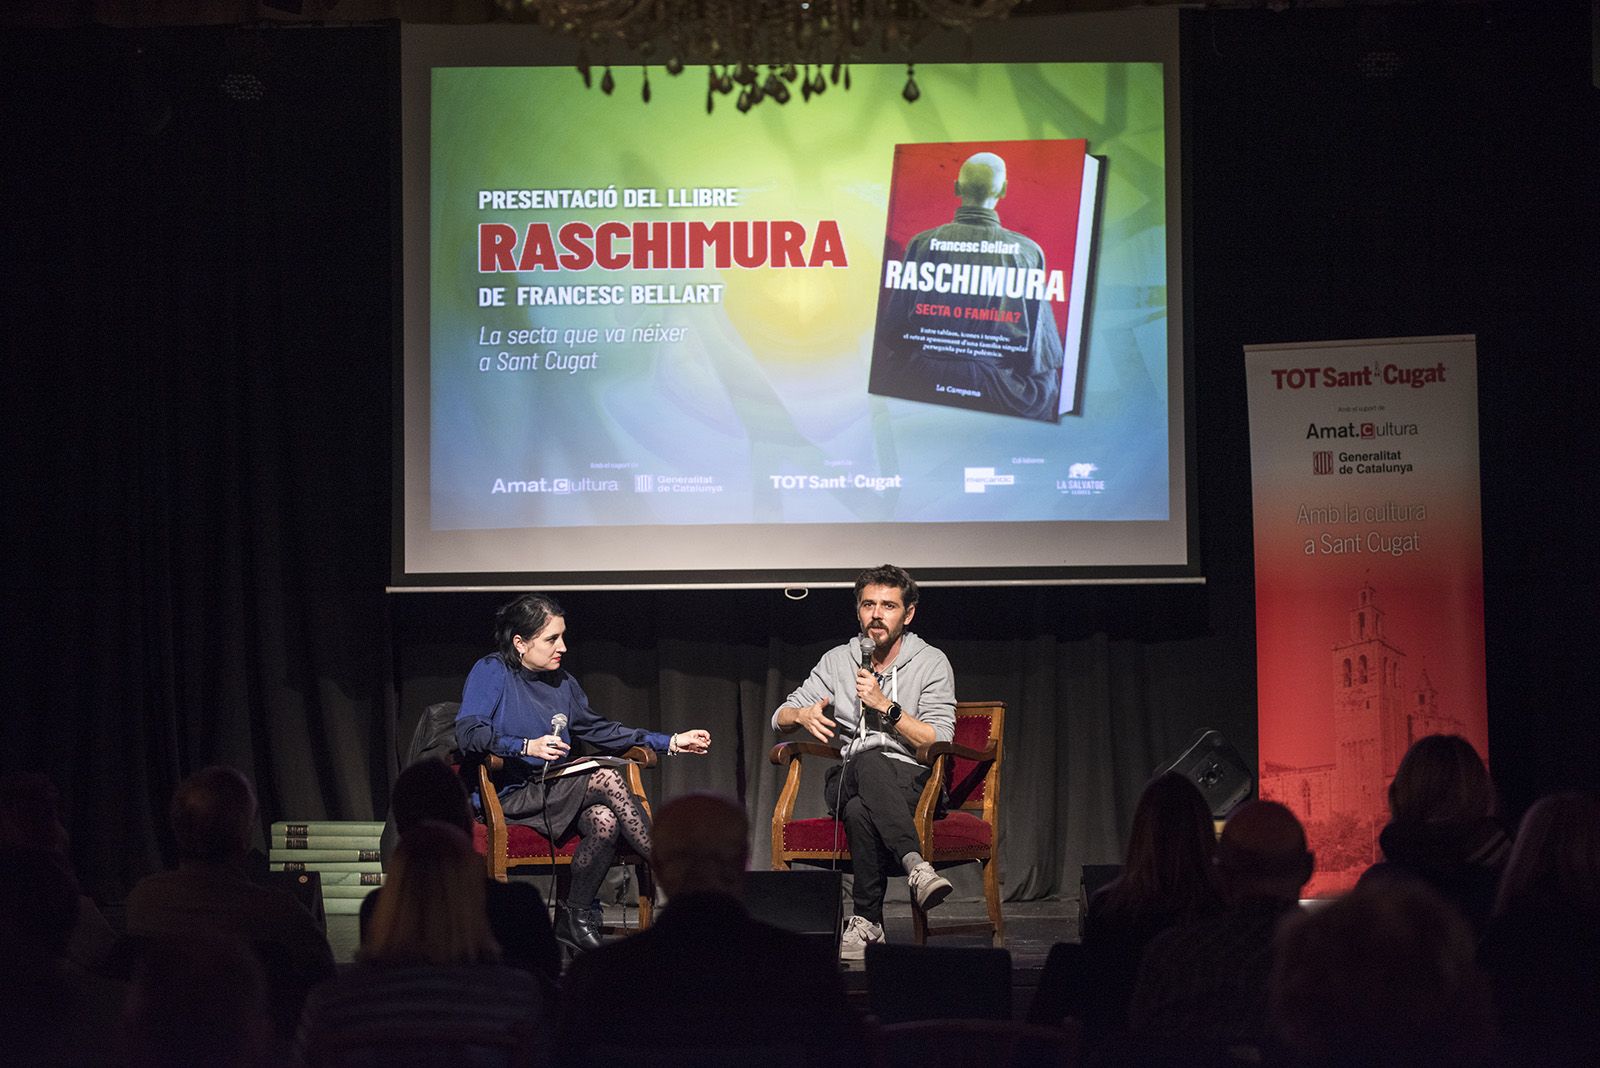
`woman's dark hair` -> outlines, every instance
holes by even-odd
[[[506,665],[514,671],[524,670],[514,643],[516,637],[531,639],[539,634],[553,618],[564,617],[565,612],[554,599],[544,594],[531,593],[522,595],[500,607],[495,615],[495,636],[498,653]]]
[[[1545,797],[1537,802],[1525,813],[1501,882],[1496,907],[1497,914],[1516,908],[1568,908],[1600,913],[1600,797],[1582,793],[1564,793]]]
[[[423,821],[401,838],[358,957],[363,961],[444,965],[498,960],[501,954],[487,920],[482,858],[474,851],[472,840],[461,828],[437,821]]]
[[[1484,763],[1470,743],[1459,736],[1437,734],[1423,737],[1413,744],[1401,760],[1388,792],[1391,816],[1395,823],[1468,822],[1489,816],[1493,802],[1492,788]]]
[[[1104,914],[1131,921],[1163,916],[1178,919],[1197,917],[1220,904],[1213,861],[1217,841],[1211,812],[1201,792],[1189,779],[1171,771],[1152,780],[1143,791],[1135,811],[1126,858],[1120,877],[1105,890]]]

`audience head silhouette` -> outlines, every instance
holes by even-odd
[[[68,845],[67,834],[61,815],[59,796],[54,784],[47,776],[36,773],[13,773],[0,778],[0,847],[23,846],[65,853]]]
[[[1226,893],[1235,902],[1254,899],[1297,900],[1301,889],[1310,878],[1314,865],[1313,855],[1308,851],[1304,829],[1299,821],[1287,807],[1273,801],[1253,801],[1235,811],[1226,824],[1217,847],[1216,864]]]
[[[176,788],[170,807],[170,822],[180,858],[188,860],[223,861],[243,856],[249,849],[257,811],[256,797],[249,779],[235,768],[213,765],[191,775]]]
[[[486,916],[483,865],[470,840],[458,826],[428,820],[412,828],[402,839],[394,854],[394,862],[373,915],[360,956],[368,962],[446,965],[499,960],[499,947],[492,936]]]
[[[1295,917],[1280,930],[1269,990],[1270,1025],[1291,1064],[1397,1066],[1443,1061],[1466,1065],[1484,1063],[1491,1052],[1494,1029],[1486,979],[1475,964],[1475,934],[1459,912],[1419,880],[1397,878],[1357,890],[1321,909]]]
[[[457,827],[470,837],[472,831],[473,819],[468,796],[456,772],[441,760],[428,759],[412,764],[398,775],[391,792],[391,810],[396,831],[402,836],[425,821],[437,821]]]
[[[1519,908],[1546,909],[1573,909],[1600,914],[1600,797],[1579,793],[1563,793],[1544,798],[1535,803],[1524,816],[1500,885],[1495,911],[1500,913]]]
[[[1451,735],[1428,735],[1413,744],[1402,759],[1389,789],[1389,806],[1393,821],[1405,823],[1446,822],[1469,822],[1489,815],[1493,806],[1493,793],[1485,765],[1472,745],[1462,737]]]
[[[749,823],[743,808],[731,799],[710,793],[695,793],[676,798],[663,806],[655,816],[651,864],[668,896],[710,892],[739,896],[748,858]]]
[[[1123,872],[1107,890],[1107,910],[1112,913],[1157,911],[1175,916],[1192,915],[1214,905],[1217,897],[1213,859],[1215,850],[1215,831],[1209,807],[1199,789],[1184,776],[1169,772],[1154,779],[1146,786],[1136,806]]]

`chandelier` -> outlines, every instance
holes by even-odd
[[[979,23],[1006,17],[1020,0],[497,0],[510,15],[532,19],[579,42],[577,69],[587,88],[595,85],[594,68],[600,66],[599,88],[609,96],[617,88],[611,62],[642,66],[641,99],[650,102],[649,66],[657,63],[671,76],[681,75],[690,61],[707,67],[706,111],[712,112],[716,97],[738,93],[735,106],[743,113],[767,100],[782,106],[798,94],[804,102],[834,86],[850,89],[849,65],[863,55],[897,56],[907,61],[907,79],[901,95],[910,104],[920,96],[911,59],[913,48],[933,30],[969,32]]]

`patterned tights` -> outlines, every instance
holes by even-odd
[[[640,857],[649,858],[652,846],[649,819],[630,790],[622,774],[613,768],[601,768],[590,773],[577,824],[581,839],[573,857],[567,906],[576,909],[587,909],[598,895],[599,889],[617,851],[619,837]]]

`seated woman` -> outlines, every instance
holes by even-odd
[[[1526,812],[1500,884],[1494,913],[1479,948],[1479,962],[1491,975],[1505,1049],[1504,1063],[1553,1066],[1589,1064],[1594,1060],[1596,1030],[1600,1017],[1600,795],[1566,792],[1541,799]]]
[[[1379,843],[1384,859],[1361,875],[1361,883],[1401,877],[1420,878],[1460,910],[1480,934],[1492,913],[1497,886],[1511,850],[1511,841],[1494,815],[1494,793],[1486,767],[1471,743],[1459,736],[1435,734],[1419,738],[1402,758],[1388,792],[1391,820],[1380,833]]]
[[[533,975],[499,964],[499,949],[491,935],[485,911],[483,865],[470,840],[457,826],[427,821],[412,829],[396,848],[394,862],[356,964],[313,991],[307,1000],[297,1042],[307,1065],[411,1064],[408,1055],[429,1054],[428,1063],[524,1063],[543,1046],[550,1019],[540,986]]]
[[[495,754],[506,761],[498,791],[506,819],[529,826],[557,842],[575,828],[581,839],[572,859],[570,886],[566,901],[557,906],[556,939],[576,953],[600,946],[600,913],[597,895],[621,838],[641,857],[649,858],[651,846],[649,820],[618,771],[610,768],[546,779],[545,771],[570,751],[569,735],[598,748],[615,751],[638,745],[669,753],[706,753],[710,744],[709,732],[697,729],[671,735],[624,727],[595,713],[575,679],[560,668],[566,649],[564,611],[550,596],[528,593],[504,605],[495,616],[497,651],[480,659],[468,674],[456,723],[457,747],[465,754]]]
[[[1216,839],[1212,815],[1200,790],[1184,776],[1169,771],[1147,784],[1135,809],[1125,862],[1120,876],[1096,893],[1088,905],[1083,937],[1084,975],[1093,979],[1068,995],[1067,1014],[1080,1017],[1085,1027],[1085,1039],[1093,1045],[1126,1031],[1129,1006],[1143,953],[1153,939],[1167,929],[1221,911],[1222,901],[1213,865]]]

